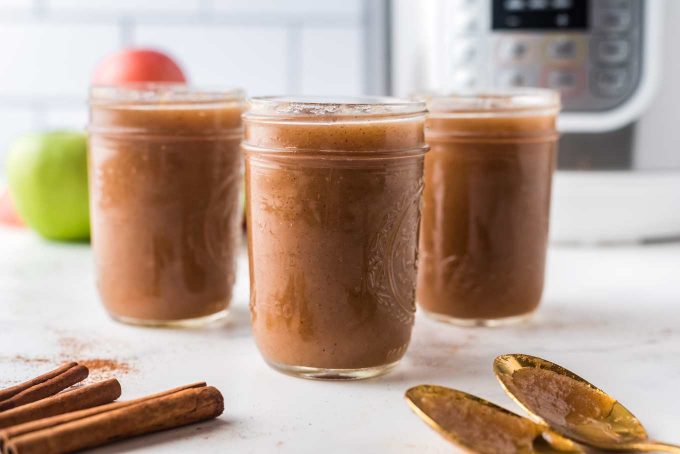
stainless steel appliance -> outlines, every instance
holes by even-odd
[[[680,128],[669,121],[680,113],[680,54],[672,48],[680,39],[680,1],[656,0],[392,0],[392,91],[399,96],[423,90],[451,91],[522,86],[538,86],[558,89],[562,93],[564,109],[559,125],[561,132],[560,157],[554,190],[552,237],[557,242],[622,242],[680,237]]]

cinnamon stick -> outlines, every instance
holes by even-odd
[[[198,382],[136,399],[127,401],[122,401],[101,406],[60,415],[13,426],[0,431],[0,453],[3,453],[3,447],[10,438],[24,434],[52,427],[116,409],[126,407],[153,399],[177,393],[187,389],[206,387],[206,382]]]
[[[61,454],[98,446],[118,440],[153,432],[177,427],[217,417],[223,412],[224,402],[221,393],[215,388],[200,384],[190,385],[128,402],[115,403],[32,422],[9,428],[2,433],[5,454]]]
[[[83,380],[88,376],[89,372],[87,368],[76,363],[69,363],[52,371],[28,381],[10,388],[0,391],[0,412],[33,402],[53,395]]]
[[[117,399],[121,394],[121,386],[117,379],[110,379],[70,391],[65,392],[0,413],[0,429],[57,415],[110,403]]]
[[[31,387],[44,382],[52,378],[77,365],[74,361],[63,365],[56,369],[25,382],[6,389],[0,390],[0,402],[1,402]]]

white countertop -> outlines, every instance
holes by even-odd
[[[250,334],[248,307],[246,255],[241,256],[237,289],[228,324],[200,331],[135,328],[112,322],[102,309],[95,290],[89,246],[48,243],[27,232],[0,227],[0,388],[35,375],[64,360],[107,359],[128,364],[129,372],[113,372],[122,382],[125,399],[204,379],[220,389],[225,396],[226,410],[219,420],[116,444],[96,452],[115,453],[131,451],[213,453],[231,452],[334,453],[451,453],[451,447],[413,415],[403,400],[404,391],[415,384],[428,383],[454,387],[483,397],[519,412],[498,386],[491,372],[492,359],[500,353],[521,352],[545,357],[574,370],[617,397],[643,421],[652,437],[680,444],[680,411],[680,248],[680,244],[607,248],[551,248],[546,291],[542,308],[528,325],[498,329],[462,329],[440,324],[418,315],[412,344],[402,363],[389,375],[362,382],[318,382],[289,377],[270,370],[261,359]],[[96,378],[108,375],[102,370],[92,372]]]

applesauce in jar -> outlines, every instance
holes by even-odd
[[[223,317],[230,303],[235,276],[235,257],[240,231],[241,213],[239,199],[242,172],[241,141],[241,118],[244,102],[241,90],[207,91],[174,84],[141,84],[122,87],[93,87],[90,94],[89,163],[92,236],[99,293],[106,309],[116,320],[143,325],[197,325]]]
[[[271,366],[286,373],[311,378],[365,378],[386,372],[402,358],[409,343],[414,320],[417,247],[424,153],[424,103],[383,98],[336,100],[320,99],[254,98],[244,121],[244,147],[246,158],[246,185],[251,287],[251,315],[255,339],[262,355]]]
[[[559,95],[551,90],[522,89],[508,92],[429,97],[426,138],[431,150],[425,159],[425,181],[418,281],[418,302],[426,313],[438,319],[464,325],[495,325],[525,318],[537,308],[542,296],[548,232],[552,177],[556,162],[557,144],[556,118],[559,110]]]

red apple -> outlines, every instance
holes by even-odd
[[[118,85],[139,82],[167,82],[186,83],[186,78],[180,66],[168,55],[159,51],[151,49],[132,48],[119,51],[104,58],[96,67],[92,79],[92,85]]]
[[[2,224],[17,227],[22,227],[25,225],[19,216],[17,212],[14,207],[13,203],[9,195],[9,193],[6,189],[4,190],[0,190],[0,224]]]

